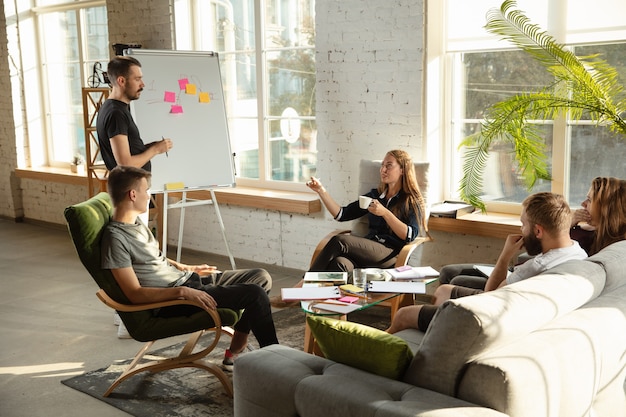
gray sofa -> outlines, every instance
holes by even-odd
[[[235,417],[292,416],[310,417],[355,416],[401,416],[456,417],[460,416],[561,417],[605,417],[626,416],[626,399],[624,388],[626,371],[626,242],[617,242],[585,261],[570,261],[533,278],[491,292],[447,302],[442,306],[425,334],[410,329],[397,334],[408,341],[415,355],[403,378],[396,381],[280,345],[270,346],[241,356],[234,364],[234,413]]]

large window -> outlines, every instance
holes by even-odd
[[[203,50],[219,52],[231,144],[236,156],[238,183],[290,188],[289,183],[301,183],[316,173],[315,77],[314,42],[314,0],[207,0],[175,0],[176,48],[180,50]]]
[[[429,131],[437,131],[444,146],[443,153],[449,160],[449,176],[446,184],[447,198],[456,198],[462,165],[458,144],[461,140],[478,129],[488,106],[514,94],[536,90],[551,83],[550,73],[526,54],[489,35],[484,28],[486,12],[491,8],[500,6],[502,0],[477,0],[471,3],[460,0],[448,0],[433,16],[439,16],[444,32],[430,21],[429,34],[436,38],[439,46],[429,50],[429,62],[437,62],[433,72],[443,74],[438,85],[429,80],[429,94],[439,91],[445,91],[440,113],[429,119]],[[585,120],[574,123],[568,120],[534,120],[543,133],[553,181],[540,181],[531,192],[549,190],[564,194],[573,206],[577,206],[584,200],[591,181],[595,176],[608,176],[625,177],[626,157],[626,138],[616,138],[608,129]],[[613,16],[626,11],[626,6],[618,0],[598,0],[593,7],[574,1],[537,2],[520,0],[517,5],[533,21],[582,56],[599,54],[619,71],[623,86],[626,81],[626,25]],[[511,147],[501,146],[492,149],[484,182],[484,197],[490,210],[518,210],[520,202],[529,194],[518,175]],[[438,7],[438,1],[429,1],[429,6]]]
[[[9,42],[9,53],[15,121],[18,145],[18,166],[67,166],[75,154],[85,155],[85,142],[81,91],[92,71],[94,63],[98,61],[107,62],[109,57],[107,23],[105,1],[74,2],[46,0],[35,2],[28,0],[4,2]]]

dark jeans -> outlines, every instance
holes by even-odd
[[[236,331],[248,334],[251,330],[261,347],[278,343],[269,300],[266,290],[260,284],[266,280],[264,275],[270,276],[264,269],[247,269],[245,270],[226,271],[216,280],[218,284],[213,284],[212,279],[201,278],[195,273],[182,285],[204,291],[214,298],[219,308],[226,308],[234,310],[243,310],[243,314],[234,327]],[[228,283],[222,286],[222,282]]]
[[[351,272],[354,268],[365,267],[391,268],[394,267],[397,255],[397,251],[378,242],[368,239],[348,234],[341,234],[333,237],[320,252],[309,269],[311,271],[338,271]]]

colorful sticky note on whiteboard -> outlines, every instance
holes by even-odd
[[[187,78],[182,78],[178,80],[180,90],[184,90],[189,82]]]
[[[210,96],[208,92],[200,92],[199,95],[199,102],[202,103],[210,103]]]
[[[164,95],[164,101],[167,102],[173,103],[176,101],[176,97],[175,93],[170,91],[166,91]]]
[[[186,92],[186,94],[195,95],[196,93],[196,86],[197,85],[188,83],[185,88]]]
[[[180,105],[172,105],[171,107],[171,111],[169,111],[173,114],[179,114],[183,113],[183,107]]]

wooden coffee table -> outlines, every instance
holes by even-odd
[[[394,313],[399,308],[401,303],[408,294],[390,293],[367,293],[365,298],[360,298],[355,303],[361,307],[353,311],[361,311],[367,309],[385,302],[390,302],[392,311],[392,318]],[[311,300],[309,301],[301,301],[301,308],[307,315],[324,316],[333,317],[342,320],[347,320],[347,315],[314,307],[317,300]],[[305,319],[304,351],[308,353],[320,354],[316,350],[316,346],[315,341],[311,334],[310,328]]]

